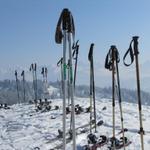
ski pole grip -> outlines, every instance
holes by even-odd
[[[70,18],[69,20],[70,16],[70,13],[68,9],[66,7],[64,10],[63,8],[62,15],[62,26],[63,30],[67,30],[68,29],[68,25]]]
[[[17,78],[17,71],[15,69],[15,75]]]
[[[35,62],[34,68],[35,66],[34,71],[38,70],[37,69],[37,64]]]
[[[111,46],[112,53],[111,56],[112,54],[111,58],[112,56],[112,60],[113,62],[116,58],[115,57],[116,52],[115,54],[116,46],[114,45]]]
[[[136,36],[133,36],[133,43],[134,41],[133,46],[134,50],[134,54],[137,55],[139,54],[138,47],[138,38],[140,37]]]
[[[114,58],[112,59],[116,60],[117,63],[121,62],[120,61],[119,53],[117,47],[114,45],[112,45],[111,48],[114,54],[113,56]]]
[[[94,43],[92,43],[90,47],[88,58],[90,62],[91,61],[93,57],[93,53]]]

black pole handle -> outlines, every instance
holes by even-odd
[[[77,59],[77,57],[79,50],[79,43],[78,45],[79,40],[77,40],[77,41],[74,45],[74,42],[72,47],[73,51],[72,56],[74,59]]]
[[[24,76],[24,69],[21,74],[21,76]]]
[[[15,69],[15,75],[17,78],[17,71]]]
[[[89,53],[88,55],[88,59],[90,62],[93,58],[93,53],[94,43],[92,43],[90,47]]]
[[[138,47],[138,39],[139,37],[138,36],[134,36],[133,39],[133,45],[134,51],[134,55],[138,55],[139,54]]]
[[[63,59],[62,57],[57,63],[58,68],[60,65],[61,63],[62,65]]]
[[[106,56],[105,63],[105,68],[110,70],[111,72],[112,68],[112,63],[113,59],[112,61],[113,58],[118,64],[120,62],[120,58],[118,50],[115,45],[112,45],[109,50]],[[113,57],[112,51],[114,51],[114,55]]]
[[[73,39],[74,39],[75,34],[75,30],[74,21],[73,17],[70,11],[68,11],[70,10],[66,8],[64,9],[63,10],[60,16],[56,27],[55,38],[55,42],[59,44],[63,43],[62,42],[63,35],[62,30],[66,30],[67,32],[72,33]]]

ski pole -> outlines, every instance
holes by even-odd
[[[15,71],[16,83],[17,90],[18,102],[21,103],[19,95],[19,91],[18,80],[18,74],[16,70]]]
[[[132,36],[132,41],[130,43],[129,49],[128,49],[123,58],[123,61],[125,66],[130,66],[133,62],[135,57],[135,64],[136,72],[137,88],[137,93],[138,103],[139,115],[140,129],[141,145],[141,149],[144,150],[144,132],[142,120],[142,111],[141,96],[140,82],[139,67],[139,63],[138,56],[139,52],[138,47],[138,38],[139,38],[138,36],[134,36],[133,38]],[[126,57],[129,53],[130,55],[131,61],[130,63],[126,63],[125,61]],[[133,43],[133,47],[132,49],[132,45]]]
[[[71,33],[74,40],[75,31],[73,18],[71,12],[67,9],[63,9],[63,10],[58,21],[56,29],[55,39],[56,43],[61,44],[63,39],[63,150],[66,150],[66,86],[67,82],[66,75],[66,67],[67,69],[66,60],[67,42],[68,39],[69,58],[70,60],[70,88],[71,104],[72,112],[71,110],[72,120],[72,128],[73,146],[73,150],[76,150],[76,141],[75,124],[75,116],[74,101],[74,97],[73,80],[72,62],[71,41]]]
[[[43,84],[45,82],[44,75],[44,67],[42,67],[42,69],[41,73],[43,77]]]
[[[23,96],[24,102],[27,100],[25,99],[26,97],[25,93],[26,95],[25,88],[25,76],[24,69],[21,74],[22,78],[23,76],[22,82],[23,80]]]
[[[61,71],[61,96],[63,92],[63,58],[61,58],[57,63],[58,68],[60,65]]]
[[[105,68],[111,71],[112,71],[112,113],[113,119],[112,117],[113,129],[113,135],[112,139],[113,139],[112,143],[113,145],[113,149],[115,149],[115,65],[114,67],[115,61],[115,52],[114,50],[115,46],[111,46],[108,53],[107,54],[105,61]]]
[[[75,60],[74,74],[74,91],[75,89],[76,77],[77,69],[78,57],[79,47],[79,43],[78,45],[79,40],[78,39],[75,45],[73,43],[72,49],[74,50],[72,55]]]
[[[72,131],[73,137],[73,150],[76,150],[76,139],[75,124],[75,111],[74,96],[74,83],[73,74],[72,59],[72,52],[71,35],[72,33],[73,41],[74,43],[74,34],[73,34],[75,30],[74,29],[74,24],[73,17],[70,11],[67,12],[69,12],[68,25],[68,42],[69,56],[70,64],[69,62],[70,67],[69,65],[70,73],[70,83],[69,81],[70,88],[71,104],[71,109],[72,109],[71,113],[72,117],[72,129],[73,133]]]
[[[120,86],[120,82],[119,69],[118,64],[120,61],[118,49],[117,50],[116,46],[112,47],[114,48],[115,54],[115,63],[116,73],[117,79],[116,92],[118,96],[119,103],[120,115],[121,120],[122,134],[123,139],[124,149],[125,150],[125,141],[124,138],[125,140],[124,129],[124,125],[123,120],[124,122],[123,118],[122,103],[121,90]]]
[[[33,84],[34,97],[35,103],[37,99],[36,98],[36,92],[35,85],[35,81],[34,68],[34,64],[31,64],[30,69],[31,73],[32,71]],[[36,106],[36,103],[35,104]]]
[[[67,36],[66,38],[67,30],[67,21],[68,13],[68,9],[63,9],[62,13],[61,14],[57,24],[55,36],[55,40],[57,44],[61,44],[63,39],[63,57],[62,68],[63,72],[62,76],[62,80],[63,86],[62,84],[63,90],[63,150],[66,150],[66,66],[67,68],[66,61],[66,50],[67,46],[66,48]]]
[[[43,79],[43,84],[44,90],[44,94],[43,98],[45,98],[45,92],[46,88],[45,84],[46,86],[45,79],[45,69],[46,68],[42,67],[42,71],[41,72]]]
[[[67,70],[68,68],[68,82],[67,86],[68,88],[68,108],[70,104],[70,60],[68,58]]]
[[[112,104],[113,108],[112,106],[113,118],[113,147],[115,150],[115,68],[114,64],[115,58],[115,51],[113,50],[115,50],[113,46],[111,46],[112,54]]]
[[[47,95],[48,82],[47,79],[48,74],[48,70],[46,66],[44,71],[45,81],[45,97],[47,98],[46,94]]]
[[[37,96],[38,98],[37,93],[37,89],[38,91],[37,86],[37,64],[35,62],[34,66],[34,70],[35,80],[35,87],[36,95],[36,99],[37,101]]]
[[[88,58],[90,62],[90,99],[93,99],[93,103],[94,113],[94,119],[95,131],[96,133],[96,111],[95,96],[95,89],[94,74],[94,70],[93,55],[93,50],[94,44],[92,43],[90,47]]]

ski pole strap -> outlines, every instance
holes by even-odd
[[[73,59],[75,59],[76,61],[79,49],[79,43],[78,45],[79,40],[78,39],[75,45],[74,42],[72,47],[73,51],[73,54],[72,52]]]
[[[63,62],[63,58],[61,58],[57,63],[58,68],[62,63]]]
[[[60,16],[56,27],[55,38],[55,42],[59,44],[63,43],[62,42],[63,35],[62,30],[66,30],[67,32],[72,33],[73,41],[75,37],[75,30],[74,21],[73,17],[71,13],[68,9],[65,8],[65,10],[64,8]]]
[[[88,55],[88,59],[90,62],[93,58],[93,51],[94,43],[92,43],[90,47],[89,53]]]
[[[123,58],[123,62],[125,66],[129,66],[133,63],[134,59],[134,55],[132,47],[133,39],[130,43],[129,48],[126,52]],[[126,63],[126,57],[129,55],[131,61],[129,62],[131,63]]]
[[[115,58],[114,58],[117,63],[121,62],[120,61],[120,58],[118,50],[116,47],[117,46],[112,45],[110,49],[109,50],[109,51],[106,56],[105,63],[105,68],[110,70],[111,72],[112,68],[112,61],[113,57],[112,54],[113,56],[112,52],[113,50],[115,54]]]
[[[110,49],[106,56],[105,63],[105,68],[111,70],[112,68],[112,64],[111,53],[111,49]]]

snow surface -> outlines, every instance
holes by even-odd
[[[54,141],[50,141],[58,135],[57,130],[62,128],[62,107],[58,110],[47,112],[35,112],[35,106],[30,104],[18,104],[13,106],[8,110],[0,109],[0,150],[39,150],[35,147],[39,147],[42,150],[49,150],[54,147],[58,144],[62,143],[61,139]],[[137,133],[139,129],[139,125],[138,106],[135,104],[127,103],[123,103],[124,127],[130,130],[124,134],[132,141],[132,144],[125,149],[128,150],[141,150],[140,143],[140,135]],[[97,120],[103,120],[104,124],[97,128],[97,135],[106,135],[111,138],[112,134],[112,112],[111,101],[107,99],[96,100],[97,116]],[[143,106],[143,124],[145,132],[144,138],[144,142],[145,150],[150,150],[150,122],[149,124],[150,116],[150,106]],[[89,122],[89,114],[85,113],[76,116],[76,128]],[[80,150],[80,146],[87,144],[86,138],[88,133],[77,136],[77,150]],[[118,102],[116,102],[116,133],[120,131],[121,128],[120,123],[120,115],[119,111]],[[89,99],[85,98],[75,98],[75,104],[79,104],[85,108],[89,106]],[[53,108],[56,105],[62,106],[62,100],[60,99],[51,100]],[[69,130],[70,115],[67,115],[67,127]],[[67,150],[72,150],[70,142],[67,146]],[[103,150],[107,150],[107,144],[100,149]],[[55,119],[51,119],[52,116],[57,118]],[[106,106],[106,110],[101,109]]]
[[[59,92],[58,88],[52,87],[54,86],[49,86],[47,89],[47,90],[50,96],[51,95],[55,93],[58,93]]]

